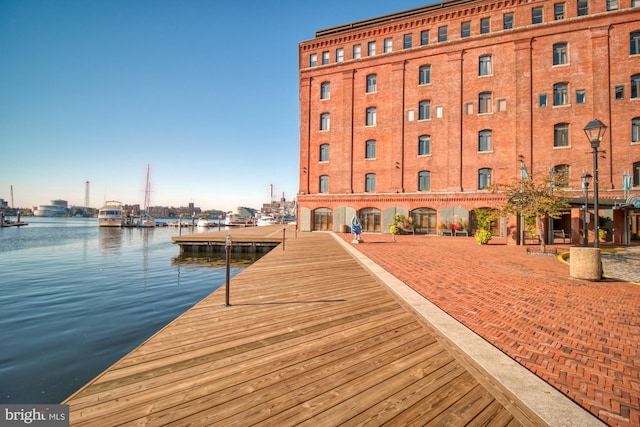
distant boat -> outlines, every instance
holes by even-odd
[[[99,210],[98,217],[98,225],[101,227],[123,227],[124,223],[124,216],[123,212],[122,203],[118,201],[106,201],[104,206]]]
[[[237,213],[229,212],[228,212],[225,217],[224,224],[227,226],[236,226],[247,225],[251,223],[251,219],[247,217],[241,215]]]
[[[280,223],[279,219],[272,215],[263,215],[258,219],[257,224],[258,226],[262,226],[278,224]]]
[[[197,227],[201,227],[205,228],[210,226],[210,222],[209,220],[205,218],[200,218],[202,219],[198,219],[197,226]]]
[[[148,213],[150,198],[150,192],[149,169],[149,164],[147,170],[145,192],[145,196],[143,208],[144,209],[142,212],[138,222],[138,227],[145,228],[152,228],[156,226],[155,219]]]

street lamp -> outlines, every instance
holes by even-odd
[[[588,223],[587,219],[588,213],[588,188],[593,176],[585,171],[581,177],[582,181],[582,186],[585,198],[583,220],[583,235],[584,237],[583,242],[583,246],[588,246]]]
[[[585,126],[584,131],[591,144],[591,146],[593,153],[594,188],[594,231],[595,235],[594,242],[594,248],[599,248],[599,208],[598,191],[599,187],[598,176],[598,164],[597,160],[598,152],[598,148],[602,138],[607,129],[606,125],[597,119],[594,119]]]

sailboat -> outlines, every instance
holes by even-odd
[[[140,218],[138,222],[138,227],[145,228],[150,228],[155,227],[155,219],[148,213],[150,197],[149,164],[147,170],[146,178],[145,195],[144,203]]]

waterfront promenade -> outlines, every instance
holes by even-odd
[[[572,349],[561,334],[578,341],[570,322],[589,322],[595,319],[582,317],[579,298],[568,308],[572,288],[581,292],[605,286],[568,279],[568,267],[551,257],[526,255],[524,248],[501,245],[477,246],[472,238],[409,236],[365,235],[365,244],[351,245],[350,236],[325,233],[295,233],[289,228],[284,252],[278,247],[230,281],[231,307],[224,307],[224,287],[215,292],[69,398],[72,425],[117,424],[156,425],[213,424],[316,425],[407,424],[413,420],[419,425],[598,425],[598,420],[566,397],[564,393],[611,425],[631,425],[638,420],[637,362],[621,357],[619,351],[636,351],[637,345],[629,335],[637,333],[637,303],[629,304],[636,315],[626,327],[622,322],[612,330],[607,310],[597,296],[586,295],[598,305],[594,314],[602,324],[589,334],[590,323],[580,332],[597,340],[592,351],[579,342]],[[612,293],[626,299],[637,285],[607,281]],[[577,385],[568,391],[558,385],[558,378],[544,374],[547,368],[559,378],[569,379]],[[403,283],[403,281],[462,321],[457,322]],[[487,342],[493,343],[537,374],[527,371]],[[537,305],[528,288],[550,304]],[[281,227],[259,229],[261,233],[281,233]],[[613,337],[625,330],[625,341],[617,345]],[[602,383],[593,375],[606,365]],[[529,330],[519,326],[524,313]],[[478,329],[482,339],[461,324]],[[548,321],[559,324],[555,330],[547,325]],[[616,394],[619,412],[613,411]],[[559,288],[549,294],[545,286]],[[555,391],[541,377],[562,391]],[[603,351],[608,357],[598,360]]]

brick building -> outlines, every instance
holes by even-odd
[[[298,219],[300,230],[344,230],[354,215],[359,216],[366,232],[386,232],[396,213],[412,216],[419,232],[436,234],[438,224],[461,220],[473,231],[473,207],[498,207],[504,196],[487,190],[492,183],[510,184],[525,171],[532,177],[552,172],[569,174],[569,194],[576,196],[571,210],[549,227],[565,230],[575,244],[581,239],[583,194],[581,178],[584,173],[593,174],[593,154],[583,127],[596,117],[609,126],[602,140],[599,168],[600,216],[613,218],[611,239],[626,240],[638,238],[640,210],[632,208],[640,193],[640,0],[453,0],[317,31],[314,39],[299,43],[300,113],[300,179]],[[518,220],[510,218],[500,220],[492,232],[518,240]],[[631,175],[631,189],[622,188],[624,174]]]

